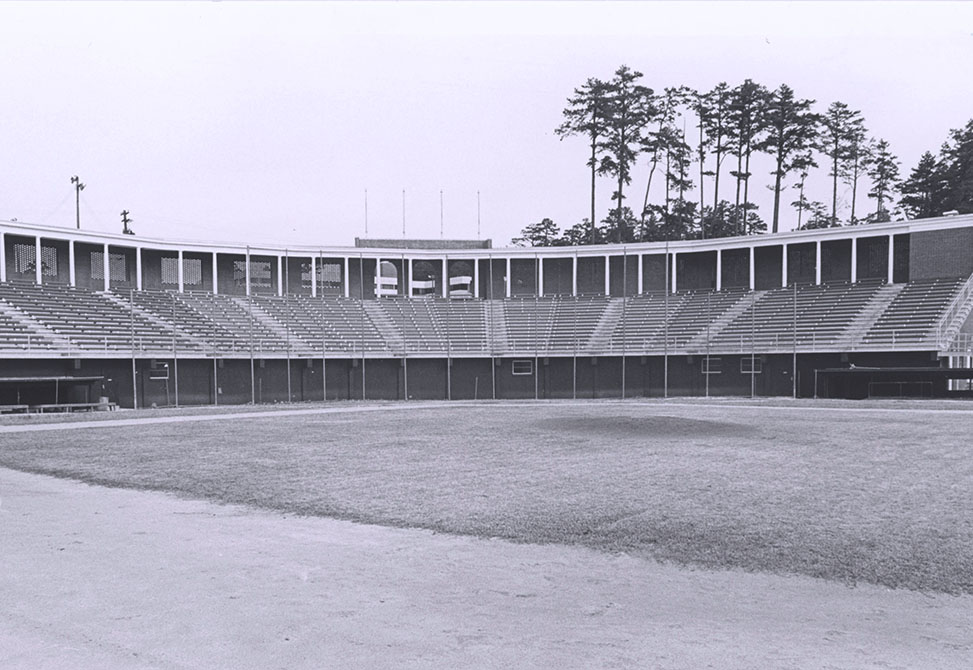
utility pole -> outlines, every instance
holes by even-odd
[[[129,227],[129,223],[131,223],[131,219],[129,217],[129,211],[124,209],[121,213],[123,228],[122,233],[126,235],[135,235],[134,231]]]
[[[76,224],[78,229],[80,229],[80,192],[85,189],[85,184],[80,182],[79,177],[76,175],[71,177],[70,182],[75,185],[76,195]]]

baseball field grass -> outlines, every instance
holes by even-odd
[[[87,428],[0,434],[0,466],[117,487],[159,490],[213,501],[243,504],[283,512],[526,542],[582,545],[603,551],[624,552],[693,567],[799,574],[849,583],[863,582],[932,592],[973,593],[973,410],[938,411],[933,403],[897,408],[876,405],[619,402],[543,402],[367,406],[344,405],[340,411],[273,416],[250,412],[225,419],[188,421],[114,426],[111,421]]]

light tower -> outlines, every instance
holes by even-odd
[[[78,229],[80,229],[80,193],[85,187],[84,183],[80,182],[79,177],[76,175],[71,177],[70,182],[75,185],[76,195],[76,224]]]

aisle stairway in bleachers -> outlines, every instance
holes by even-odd
[[[500,299],[386,298],[364,301],[342,297],[216,295],[204,292],[132,291],[103,292],[65,286],[12,282],[0,282],[0,351],[9,357],[110,356],[256,357],[461,356],[557,356],[656,355],[662,353],[759,353],[825,351],[939,350],[944,333],[955,332],[973,309],[973,291],[969,278],[919,280],[892,286],[876,280],[805,285],[751,292],[739,289],[644,294],[623,298],[600,296],[549,296]]]

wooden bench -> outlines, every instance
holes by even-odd
[[[107,403],[93,402],[87,402],[85,403],[61,403],[41,404],[30,406],[29,410],[44,413],[47,411],[60,412],[87,411],[103,410],[106,411],[115,411],[118,407],[117,403],[111,402]]]

